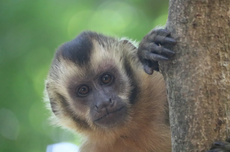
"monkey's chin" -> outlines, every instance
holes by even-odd
[[[109,128],[118,126],[122,124],[125,120],[127,113],[127,108],[124,106],[120,108],[115,111],[108,113],[101,117],[95,120],[94,121],[95,124],[100,127],[105,128]]]

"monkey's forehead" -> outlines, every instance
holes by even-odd
[[[124,52],[122,48],[123,43],[120,43],[118,39],[116,39],[99,34],[92,32],[87,31],[82,33],[71,41],[64,44],[57,50],[55,58],[52,65],[52,71],[49,73],[57,73],[54,75],[59,75],[59,78],[69,77],[73,75],[76,77],[77,76],[80,78],[86,77],[97,74],[110,69],[122,69],[122,64],[124,56]]]
[[[118,65],[115,63],[116,61],[109,59],[105,59],[97,62],[93,61],[94,62],[89,62],[88,64],[80,66],[75,64],[75,63],[68,61],[62,62],[61,66],[59,67],[62,69],[60,74],[58,75],[62,75],[64,77],[71,78],[75,78],[75,79],[80,81],[83,80],[90,80],[106,72],[121,71],[122,71],[122,66]]]

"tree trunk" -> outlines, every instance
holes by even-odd
[[[169,16],[167,25],[167,29],[172,32],[172,36],[176,38],[178,42],[174,49],[176,54],[172,61],[165,63],[160,63],[160,67],[162,70],[167,85],[169,106],[170,110],[170,119],[172,134],[173,152],[203,152],[209,149],[214,141],[223,140],[229,135],[230,119],[230,0],[170,0]]]

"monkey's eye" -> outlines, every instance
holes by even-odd
[[[79,87],[77,91],[77,95],[81,97],[87,96],[90,91],[90,90],[89,86],[85,85],[83,85]]]
[[[101,80],[102,84],[111,84],[109,83],[113,82],[114,77],[110,74],[104,74],[101,76]]]

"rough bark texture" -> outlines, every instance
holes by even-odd
[[[211,145],[214,141],[223,140],[230,135],[230,80],[230,0],[170,0],[169,15],[167,26],[167,29],[172,32],[173,37],[176,37],[178,42],[174,49],[176,54],[172,61],[165,63],[159,63],[166,81],[168,92],[168,98],[170,109],[170,119],[172,135],[173,152],[203,152],[209,149]]]

